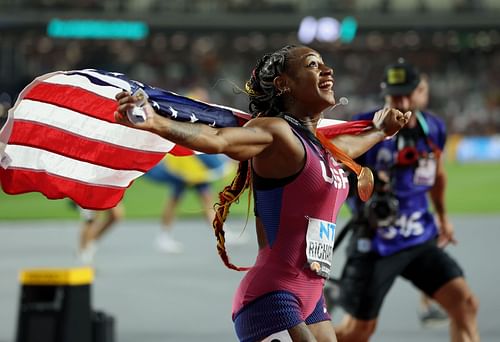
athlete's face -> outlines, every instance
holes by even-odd
[[[333,71],[330,67],[326,66],[321,56],[314,50],[307,47],[297,47],[290,52],[287,69],[283,76],[286,80],[286,82],[294,101],[294,105],[306,112],[320,112],[327,108],[335,103],[333,87],[334,83]]]

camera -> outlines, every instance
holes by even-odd
[[[407,146],[398,151],[397,158],[396,163],[397,161],[397,165],[404,166],[408,166],[415,165],[417,162],[420,156],[420,154],[416,148],[412,146]]]
[[[364,215],[368,222],[371,228],[382,228],[387,227],[394,223],[398,217],[399,207],[399,202],[395,195],[392,191],[376,191],[364,206]]]

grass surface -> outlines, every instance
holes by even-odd
[[[500,213],[500,163],[467,164],[448,163],[446,167],[448,172],[447,208],[450,214],[486,214]],[[48,219],[61,218],[79,218],[78,212],[70,204],[69,200],[47,200],[42,194],[34,193],[10,196],[0,192],[0,220]],[[168,188],[164,185],[157,183],[153,183],[145,179],[139,179],[127,190],[124,200],[126,211],[128,218],[159,218],[168,194]],[[190,190],[186,194],[178,210],[178,216],[182,217],[193,216],[201,216],[200,205],[194,192]],[[231,215],[245,216],[247,212],[247,197],[246,193],[239,204],[231,207]],[[230,177],[214,184],[214,194],[231,181]],[[340,215],[349,215],[344,207]]]

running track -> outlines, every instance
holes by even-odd
[[[113,315],[116,320],[116,342],[215,342],[236,341],[230,317],[231,297],[242,274],[225,268],[216,254],[214,236],[203,221],[193,220],[176,222],[175,234],[185,245],[186,251],[179,255],[160,254],[152,245],[159,224],[153,220],[131,221],[126,220],[107,235],[101,243],[96,259],[96,278],[92,286],[92,305]],[[17,278],[20,269],[35,267],[66,267],[78,265],[75,255],[79,221],[51,222],[0,222],[0,342],[14,342],[20,289]],[[452,218],[459,244],[449,248],[449,252],[456,257],[464,268],[470,285],[479,297],[481,303],[479,323],[483,342],[500,341],[500,322],[498,318],[500,273],[498,254],[500,239],[500,215],[492,216],[456,216]],[[390,293],[383,308],[377,334],[373,337],[372,342],[429,342],[448,341],[446,327],[426,329],[420,327],[416,314],[418,299],[417,291],[400,279]],[[230,257],[238,265],[251,265],[256,252],[252,221],[243,234],[252,241],[244,245],[230,247]],[[341,248],[335,256],[336,273],[345,259]],[[233,231],[242,229],[244,222],[230,222]],[[339,320],[341,312],[334,314],[334,322]]]

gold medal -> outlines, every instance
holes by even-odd
[[[373,192],[374,186],[374,177],[372,171],[367,167],[362,167],[358,164],[348,155],[329,140],[320,132],[317,132],[317,136],[321,143],[325,146],[342,162],[357,175],[357,180],[358,194],[361,200],[365,202],[370,198]]]
[[[357,182],[358,194],[361,200],[365,202],[370,198],[373,192],[374,186],[374,177],[372,171],[367,167],[362,167],[360,172],[357,177]]]

